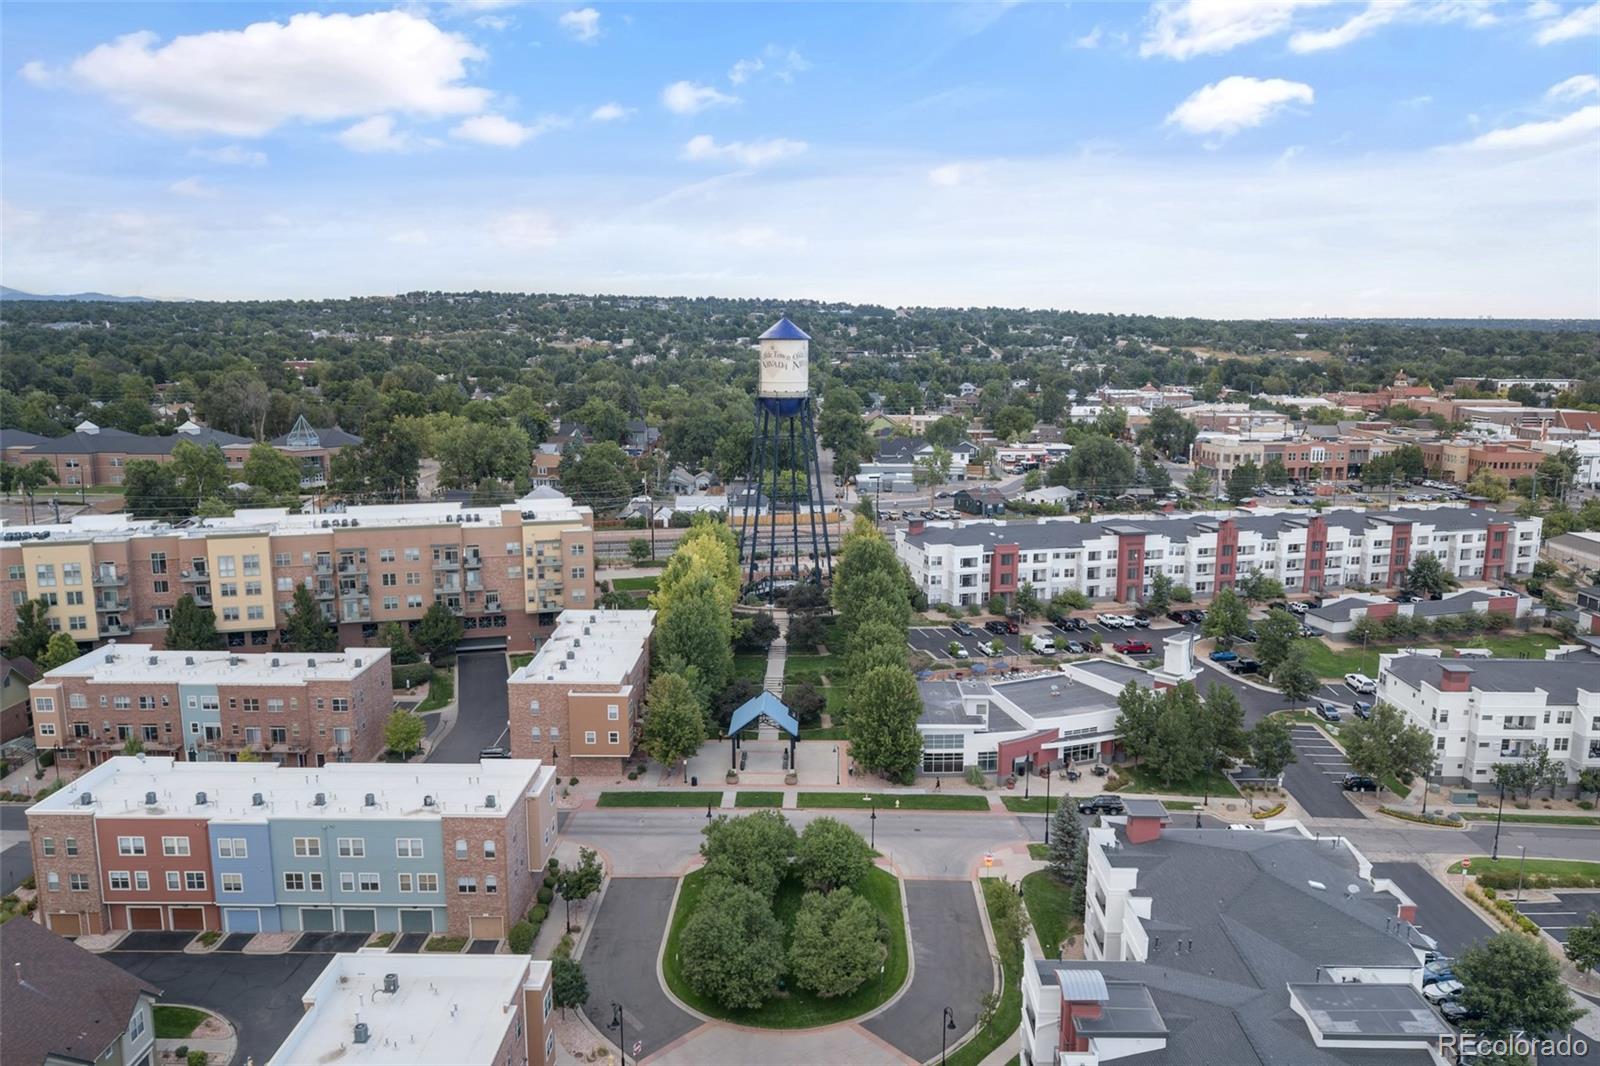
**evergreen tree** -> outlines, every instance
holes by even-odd
[[[1062,797],[1062,802],[1051,815],[1051,839],[1048,849],[1049,869],[1056,878],[1071,889],[1069,915],[1082,915],[1087,875],[1087,835],[1070,797]]]
[[[165,636],[165,647],[170,650],[218,650],[226,645],[216,626],[215,613],[209,608],[200,607],[191,596],[186,594],[180,597],[173,608]]]
[[[294,589],[291,609],[284,623],[284,647],[289,650],[308,653],[334,651],[338,643],[337,630],[324,616],[310,589],[302,584],[297,584]]]
[[[35,661],[40,670],[45,672],[73,661],[81,655],[77,642],[66,632],[57,632],[52,635],[47,646]]]
[[[441,600],[435,600],[427,609],[412,633],[412,640],[419,651],[431,657],[452,651],[462,638],[464,627],[462,621]]]
[[[5,646],[5,655],[15,658],[24,658],[35,661],[42,655],[54,635],[48,623],[49,606],[46,600],[39,598],[25,601],[17,607],[15,625],[10,639]]]

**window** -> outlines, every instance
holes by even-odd
[[[89,882],[87,873],[73,873],[69,875],[69,887],[71,891],[80,892],[86,892],[89,888]]]
[[[140,870],[134,872],[134,886],[137,891],[146,892],[150,890],[150,879],[148,871]]]
[[[348,713],[350,709],[350,702],[348,698],[340,698],[336,697],[331,699],[331,709],[333,713]]]
[[[484,891],[488,894],[496,894],[498,890],[497,876],[493,875],[486,875],[484,883]]]
[[[540,701],[535,699],[529,701],[529,712],[536,715],[541,712]]]
[[[50,891],[60,891],[60,878],[58,873],[51,872],[47,874],[47,889]]]
[[[419,873],[416,879],[418,892],[439,892],[439,874]]]
[[[237,858],[242,859],[248,857],[247,842],[245,838],[218,838],[218,855],[222,858]]]
[[[181,890],[182,879],[180,873],[176,871],[168,871],[165,876],[166,883],[166,887],[169,892],[177,892]]]
[[[52,723],[40,723],[38,726],[38,731],[41,736],[52,736],[56,735],[56,726]]]
[[[597,742],[597,735],[595,731],[585,731],[585,744],[592,745]]]
[[[531,729],[531,738],[536,741],[541,740],[542,738],[542,731],[540,726],[533,726]]]
[[[225,872],[220,875],[220,888],[223,893],[241,893],[243,889],[243,879],[241,873],[233,872]]]
[[[130,1025],[128,1038],[130,1042],[137,1042],[144,1034],[146,1030],[145,1012],[141,1009],[136,1011]]]
[[[397,873],[397,890],[400,892],[409,892],[413,891],[414,879],[414,875],[407,872]]]
[[[339,887],[341,892],[352,893],[355,891],[355,874],[352,872],[341,872],[339,875]]]
[[[619,706],[614,704],[608,705],[607,716],[610,721],[619,721]]]
[[[42,855],[47,856],[55,856],[55,843],[54,838],[48,837],[42,837],[40,841]]]
[[[168,856],[190,856],[190,842],[187,837],[169,836],[162,837],[163,855]]]
[[[468,877],[463,877],[458,879],[458,893],[463,894],[474,894],[478,891],[476,878]]]
[[[454,847],[454,851],[456,859],[466,859],[468,852],[467,842],[465,838],[458,838],[455,842]]]
[[[381,883],[379,873],[364,873],[358,874],[359,891],[365,893],[376,893],[380,891]]]
[[[497,853],[495,840],[485,840],[483,846],[483,851],[485,859],[494,859]]]
[[[117,840],[118,844],[118,854],[128,856],[142,856],[146,854],[144,836],[119,836]]]
[[[397,838],[395,842],[396,850],[396,856],[400,858],[423,858],[423,842],[421,838]]]
[[[321,855],[321,838],[309,837],[295,837],[293,841],[293,852],[296,857],[317,857]]]
[[[190,891],[204,891],[206,888],[206,873],[202,871],[189,871],[184,874],[185,880],[185,888]]]
[[[305,874],[301,872],[284,872],[283,877],[284,891],[297,892],[306,891]]]
[[[337,845],[338,855],[343,858],[365,857],[365,838],[338,838]]]
[[[114,891],[122,890],[125,891],[131,889],[131,874],[127,871],[109,871],[109,888]]]
[[[607,732],[609,745],[618,745],[620,742],[620,733],[616,731]]]
[[[66,837],[64,840],[64,851],[66,856],[74,856],[78,855],[78,847],[76,837]],[[138,853],[143,854],[142,850]]]

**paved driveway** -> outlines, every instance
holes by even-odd
[[[1452,956],[1457,956],[1467,948],[1493,934],[1495,930],[1468,904],[1450,892],[1421,865],[1414,863],[1374,863],[1373,870],[1375,877],[1392,879],[1417,905],[1417,927],[1437,941],[1441,950]]]
[[[1539,903],[1524,902],[1517,908],[1558,941],[1565,943],[1570,929],[1585,925],[1591,915],[1600,914],[1600,894],[1588,893],[1555,893],[1556,901]]]
[[[225,1015],[238,1029],[239,1046],[231,1063],[236,1066],[249,1058],[260,1065],[273,1055],[303,1014],[302,995],[329,961],[329,955],[289,954],[279,955],[152,953],[118,951],[102,956],[162,989],[164,1002],[191,1004]]]
[[[1341,787],[1340,781],[1350,768],[1340,749],[1320,731],[1308,724],[1293,727],[1292,737],[1298,760],[1285,769],[1284,786],[1313,818],[1360,818],[1361,814]]]
[[[127,934],[118,945],[119,950],[146,952],[181,952],[198,934],[193,931],[135,931]]]
[[[908,880],[904,882],[915,964],[911,983],[899,999],[884,1012],[862,1024],[864,1028],[921,1062],[939,1056],[945,1006],[954,1010],[957,1028],[949,1037],[958,1038],[976,1024],[983,997],[993,990],[992,966],[972,881]]]
[[[32,874],[31,849],[28,842],[24,841],[12,845],[0,852],[0,895],[8,895]]]
[[[398,937],[391,950],[396,953],[420,953],[430,935],[425,933],[406,933]]]
[[[480,751],[488,747],[505,744],[508,722],[507,686],[508,666],[504,651],[497,650],[461,653],[457,659],[457,713],[454,727],[428,755],[429,762],[477,763]]]
[[[370,936],[365,933],[311,932],[305,932],[296,940],[291,950],[296,953],[307,953],[324,954],[356,951],[364,945]]]
[[[661,987],[657,974],[657,957],[670,919],[671,905],[677,883],[676,878],[613,878],[609,882],[583,953],[583,966],[589,982],[589,997],[584,1011],[599,1032],[615,1043],[616,1032],[606,1029],[612,1019],[612,1003],[623,1005],[628,1044],[643,1043],[642,1057],[649,1056],[700,1025],[700,1021],[674,1004]]]

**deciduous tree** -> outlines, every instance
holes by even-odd
[[[922,740],[916,726],[922,707],[915,680],[907,668],[902,665],[874,667],[853,684],[847,714],[852,757],[867,770],[882,772],[892,780],[909,782],[921,762]]]
[[[798,871],[805,886],[813,891],[828,892],[857,885],[872,869],[872,855],[866,841],[854,829],[831,817],[821,817],[812,821],[800,834],[796,852]]]
[[[661,673],[650,683],[646,700],[647,707],[643,723],[641,746],[657,762],[671,770],[698,751],[706,736],[706,720],[705,709],[689,681],[679,674]]]
[[[700,851],[705,860],[705,869],[708,874],[750,887],[770,901],[787,873],[797,847],[797,834],[781,813],[769,809],[738,817],[719,816],[705,827]]]
[[[1473,1028],[1486,1036],[1502,1036],[1518,1029],[1534,1037],[1561,1033],[1582,1015],[1562,981],[1558,962],[1540,942],[1519,932],[1505,931],[1464,951],[1454,965],[1454,972],[1465,987],[1460,996],[1463,1005],[1481,1015]]]
[[[5,647],[5,655],[16,658],[26,658],[36,662],[48,646],[54,634],[48,623],[49,604],[42,597],[25,601],[17,607],[15,625],[10,638]]]
[[[385,740],[388,750],[407,757],[420,748],[425,732],[425,725],[421,717],[409,709],[401,707],[392,711],[385,725]]]
[[[1244,636],[1250,629],[1246,606],[1232,588],[1223,588],[1214,596],[1201,627],[1204,636],[1217,639],[1219,643],[1230,644],[1234,639]]]
[[[81,654],[77,643],[68,632],[56,632],[51,637],[43,652],[36,658],[36,664],[43,673],[71,662],[78,658]]]
[[[804,896],[794,920],[787,968],[795,984],[820,998],[832,998],[852,993],[874,973],[884,958],[883,935],[878,915],[869,902],[848,889],[841,887],[830,893],[809,892]]]
[[[773,995],[784,970],[783,928],[773,913],[769,896],[720,876],[710,876],[691,916],[685,921],[679,940],[679,959],[684,978],[695,991],[730,1009],[749,1009],[758,1007]]]
[[[1292,739],[1292,732],[1289,721],[1281,715],[1269,715],[1256,723],[1249,733],[1250,762],[1265,778],[1278,778],[1290,763],[1296,761],[1297,757]]]
[[[1408,723],[1403,713],[1391,703],[1379,701],[1367,719],[1357,718],[1345,724],[1340,732],[1340,739],[1345,748],[1348,761],[1355,772],[1371,777],[1382,787],[1386,777],[1407,778],[1430,771],[1434,761],[1434,742],[1431,734],[1419,726]]]

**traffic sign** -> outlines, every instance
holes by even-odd
[[[1461,863],[1463,870],[1469,870],[1472,864],[1472,860],[1469,858],[1464,858]]]
[[[638,1041],[636,1040],[632,1047],[632,1054],[636,1059],[642,1054],[642,1041]]]
[[[994,856],[992,852],[990,853],[986,853],[984,857],[984,864],[986,868],[992,868],[994,864]]]

